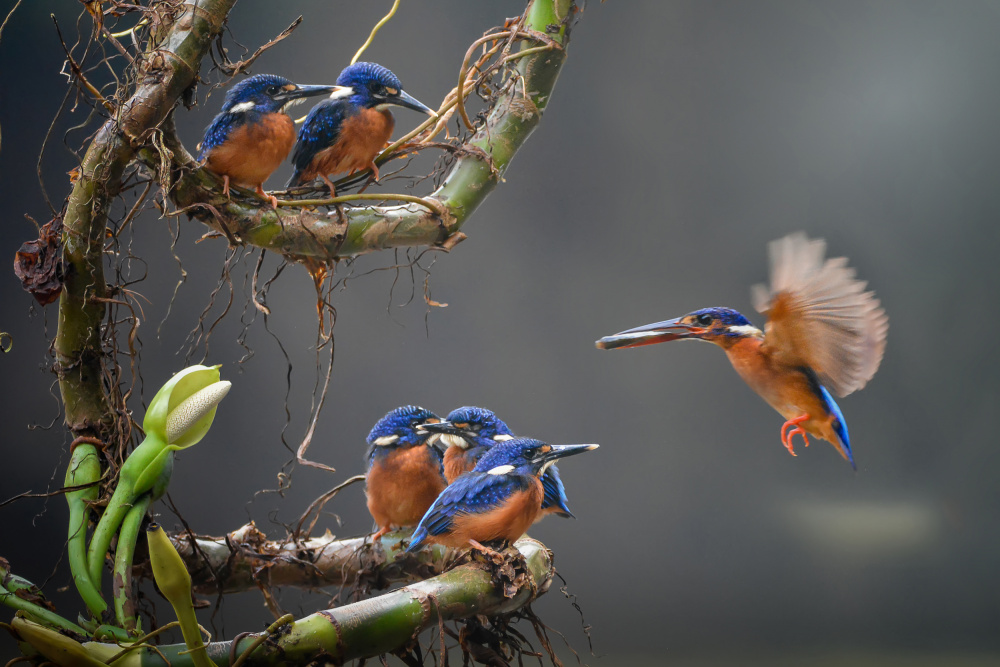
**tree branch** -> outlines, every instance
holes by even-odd
[[[375,656],[393,651],[410,644],[419,633],[442,622],[480,615],[492,616],[516,611],[547,591],[555,572],[551,553],[538,541],[524,537],[513,545],[523,557],[524,571],[518,565],[519,559],[508,552],[502,564],[486,564],[476,561],[461,565],[443,574],[372,599],[318,612],[293,622],[288,632],[279,632],[246,657],[244,665],[306,664],[321,659],[340,664],[348,660]],[[170,667],[188,667],[192,662],[184,644],[137,650],[116,665],[164,665],[165,659]],[[244,635],[236,642],[215,642],[208,645],[209,656],[219,666],[229,665],[254,643],[259,634]],[[92,643],[85,646],[92,655],[105,659],[122,651],[118,646]]]

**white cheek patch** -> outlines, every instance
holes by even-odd
[[[341,99],[351,97],[354,93],[354,88],[347,86],[336,86],[333,91],[330,95],[330,99]]]
[[[758,329],[751,325],[740,325],[728,327],[728,331],[740,335],[758,335],[763,333]]]
[[[514,470],[514,466],[509,464],[497,466],[487,472],[492,475],[502,475],[507,474]]]
[[[377,438],[372,443],[377,446],[387,446],[392,444],[399,440],[399,435],[390,435],[388,436],[384,436]]]
[[[229,113],[244,113],[253,109],[256,105],[256,103],[252,101],[247,101],[238,104],[232,107],[229,111]]]
[[[515,437],[508,434],[500,434],[493,436],[493,441],[501,442],[511,440]]]
[[[468,449],[470,445],[463,437],[452,434],[441,434],[440,440],[448,447],[456,447],[462,449]]]

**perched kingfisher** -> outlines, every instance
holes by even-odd
[[[280,165],[291,151],[295,138],[294,121],[283,112],[291,105],[307,97],[328,93],[335,89],[331,85],[298,85],[281,76],[266,74],[260,74],[249,77],[233,86],[228,92],[221,111],[207,128],[200,146],[201,152],[199,158],[207,168],[223,177],[224,193],[228,197],[231,182],[241,186],[250,187],[276,207],[276,197],[264,194],[262,184]]]
[[[447,446],[444,455],[444,474],[450,484],[461,474],[473,470],[483,454],[499,442],[515,438],[509,427],[490,410],[478,407],[466,406],[452,411],[442,422],[425,426],[429,431],[442,434],[439,440]],[[575,518],[568,506],[568,499],[557,468],[554,464],[549,466],[541,476],[544,493],[541,517],[551,513],[568,518]]]
[[[368,437],[366,488],[367,506],[379,529],[373,539],[377,540],[394,527],[415,526],[447,484],[443,474],[441,453],[432,443],[434,435],[422,427],[441,420],[431,412],[418,406],[403,406],[389,412],[375,424]]]
[[[434,116],[435,112],[405,92],[398,78],[388,69],[375,63],[359,62],[344,68],[337,80],[337,86],[329,99],[319,104],[311,110],[299,132],[292,159],[295,170],[286,187],[295,187],[320,177],[329,189],[332,197],[336,196],[335,188],[329,178],[330,174],[372,169],[376,182],[380,175],[374,159],[386,144],[394,128],[394,118],[388,108],[393,105],[405,107]]]
[[[756,328],[740,313],[729,308],[705,308],[674,319],[637,327],[596,341],[599,349],[627,348],[675,340],[695,339],[713,343],[723,348],[739,376],[787,420],[781,430],[781,441],[793,456],[792,438],[799,433],[808,447],[808,434],[831,443],[856,470],[844,417],[830,392],[842,397],[864,387],[878,369],[886,343],[888,317],[872,291],[864,291],[866,283],[855,278],[855,271],[847,266],[847,258],[824,259],[825,241],[807,239],[803,233],[796,233],[770,243],[771,288],[759,284],[752,289],[755,308],[769,317],[763,332]]]
[[[569,445],[551,445],[531,438],[516,438],[497,443],[482,456],[473,471],[460,475],[443,491],[419,522],[407,551],[412,552],[431,542],[452,547],[472,546],[483,551],[490,552],[482,543],[502,539],[512,542],[525,533],[539,515],[544,492],[539,478],[557,459],[595,449],[597,444]]]

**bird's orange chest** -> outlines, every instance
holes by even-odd
[[[232,131],[226,141],[208,154],[206,166],[214,172],[229,176],[232,181],[240,185],[255,186],[262,184],[281,164],[287,157],[293,147],[295,139],[295,129],[293,120],[284,113],[271,113],[261,118],[258,122],[245,124]]]
[[[444,458],[444,473],[446,478],[449,483],[463,473],[471,471],[475,466],[475,464],[468,455],[470,450],[460,448],[460,447],[451,446],[445,451]]]
[[[368,472],[366,492],[369,510],[380,527],[390,525],[401,526],[416,525],[446,485],[441,475],[438,462],[428,446],[417,446],[397,449],[376,460]]]
[[[394,128],[394,118],[390,112],[373,109],[364,109],[343,122],[336,143],[332,146],[318,153],[313,164],[317,173],[330,174],[367,169],[372,166],[372,162],[388,141]]]
[[[499,539],[513,541],[521,537],[538,517],[544,493],[540,481],[535,477],[527,489],[514,492],[500,505],[485,512],[465,514],[455,518],[451,536],[457,546],[463,545],[471,539],[481,542]]]

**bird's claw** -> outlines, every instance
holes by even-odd
[[[805,447],[809,446],[808,434],[801,428],[801,424],[809,419],[810,415],[806,414],[786,421],[781,430],[781,442],[792,456],[797,456],[793,448],[792,440],[795,434],[801,434]]]

